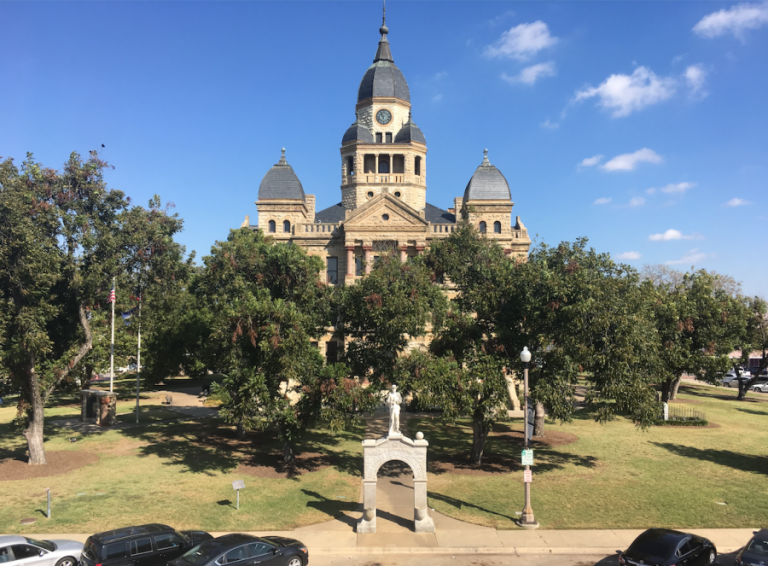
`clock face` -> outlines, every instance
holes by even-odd
[[[385,109],[380,109],[376,114],[376,118],[377,122],[383,125],[387,124],[391,121],[392,117],[390,111]]]

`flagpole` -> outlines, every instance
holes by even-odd
[[[137,363],[136,386],[136,423],[139,424],[139,404],[140,382],[141,360],[140,354],[141,350],[141,319],[140,315],[141,311],[141,294],[139,295],[138,316],[139,320],[138,325],[138,340]]]
[[[114,364],[114,329],[115,307],[116,295],[113,294],[112,301],[112,313],[111,336],[110,365],[110,392],[113,392]],[[115,279],[113,276],[113,293],[115,293]]]

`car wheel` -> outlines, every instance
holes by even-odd
[[[293,556],[290,560],[287,565],[288,566],[303,566],[303,562],[301,558],[297,556]]]
[[[65,557],[60,559],[56,562],[56,566],[77,566],[78,562],[75,558],[71,557]]]
[[[709,559],[708,563],[709,565],[713,565],[715,562],[717,554],[715,550],[713,549],[711,549],[709,555]]]

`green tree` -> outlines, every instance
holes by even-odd
[[[321,283],[319,275],[323,267],[320,258],[310,257],[298,246],[275,244],[261,232],[243,228],[231,231],[226,241],[216,243],[204,261],[203,273],[194,278],[191,289],[203,318],[208,324],[204,343],[196,354],[201,364],[225,374],[227,378],[213,392],[223,401],[219,413],[227,422],[236,426],[240,434],[256,427],[275,426],[283,446],[285,462],[290,463],[294,460],[294,446],[297,436],[318,416],[320,395],[316,394],[322,371],[322,358],[310,342],[323,335],[330,322],[329,289]]]
[[[19,170],[9,158],[0,164],[0,263],[5,268],[0,271],[0,335],[1,361],[14,381],[20,386],[19,418],[22,422],[31,464],[46,464],[43,439],[44,409],[48,397],[70,374],[93,348],[93,336],[89,312],[100,304],[105,304],[113,277],[121,275],[137,261],[135,250],[137,245],[145,245],[128,221],[129,203],[121,191],[107,188],[103,171],[109,166],[92,151],[89,160],[83,161],[77,153],[72,153],[61,172],[42,167],[30,154]]]
[[[700,380],[715,384],[719,374],[730,366],[729,353],[737,347],[745,337],[746,326],[748,317],[743,302],[718,283],[718,276],[701,270],[684,274],[682,281],[675,284],[663,282],[654,286],[654,320],[659,338],[658,354],[661,362],[658,378],[662,388],[662,401],[674,400],[683,374],[691,374]]]
[[[377,392],[392,383],[398,357],[404,354],[415,341],[440,328],[446,307],[446,300],[440,288],[433,284],[431,273],[421,257],[412,258],[403,264],[395,254],[388,254],[381,257],[370,273],[352,285],[340,288],[335,301],[335,310],[337,319],[336,333],[348,340],[344,359],[352,374],[369,381],[371,389]],[[403,388],[402,392],[405,396],[408,392]]]
[[[761,351],[761,357],[753,378],[747,381],[739,380],[739,389],[738,400],[744,399],[751,386],[768,366],[768,303],[759,296],[743,298],[746,312],[746,325],[744,338],[741,345],[742,356],[741,361],[745,366],[749,366],[749,358],[752,351]]]

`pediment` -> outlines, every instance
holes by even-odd
[[[353,211],[344,222],[344,226],[350,228],[358,226],[391,226],[404,227],[408,226],[423,227],[429,223],[415,210],[395,197],[385,193],[375,197],[361,207]]]

